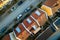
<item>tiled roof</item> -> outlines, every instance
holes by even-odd
[[[37,10],[33,12],[32,13],[32,14],[22,22],[26,27],[27,28],[30,30],[31,29],[33,25],[37,25],[37,24],[33,18],[30,16],[33,16],[41,25],[45,24],[43,23],[46,22],[46,18],[47,20],[45,12],[41,11],[42,10]],[[16,27],[19,27],[22,31],[22,32],[26,29],[24,29],[22,24],[20,24]],[[27,19],[30,19],[28,20],[32,22],[30,23],[28,23]],[[40,15],[37,15],[36,12],[36,11],[38,11],[37,13],[40,13]],[[18,34],[16,31],[15,29],[16,34]],[[44,20],[44,21],[43,22],[43,20]],[[20,33],[19,32],[19,34],[20,34]]]
[[[44,5],[51,7],[53,7],[54,4],[57,3],[58,0],[46,0],[44,3]]]
[[[10,40],[10,35],[8,34],[4,36],[2,40]]]
[[[35,12],[33,12],[32,16],[39,22],[41,26],[45,23],[42,23],[47,21],[46,20],[47,18],[45,12],[41,11],[43,10],[38,10],[40,13],[40,15],[39,17],[36,13],[35,15]],[[43,21],[43,20],[44,20],[45,21]],[[37,10],[36,10],[36,11],[37,11]]]
[[[29,17],[22,22],[26,25],[24,26],[28,27],[31,26],[34,22],[34,21],[29,15]],[[29,18],[32,22],[30,23],[28,23],[27,20]]]
[[[20,23],[17,27],[19,27],[21,31],[19,34],[15,29],[16,29],[15,27],[14,31],[16,35],[17,36],[21,34],[25,29],[24,28]]]
[[[27,30],[29,30],[32,33],[36,34],[39,30],[36,30],[36,27],[37,29],[40,28],[41,25],[43,25],[46,22],[47,18],[46,18],[46,15],[45,12],[43,12],[43,11],[38,9],[36,11],[32,12],[32,14],[24,20],[22,23],[18,24],[18,26],[14,29],[14,33],[16,34],[16,37],[17,37],[23,40],[26,40],[28,36],[29,37],[31,34]],[[40,26],[38,24],[40,24]],[[35,28],[35,30],[34,29]],[[26,29],[28,29],[26,30]],[[23,25],[24,24],[24,25]],[[25,26],[25,27],[24,27]],[[19,32],[20,32],[20,33]]]

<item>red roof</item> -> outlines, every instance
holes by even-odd
[[[23,21],[24,25],[27,27],[31,26],[34,22],[34,20],[29,16],[28,18]],[[32,20],[31,21],[31,23],[28,23],[27,20],[28,19]]]
[[[44,12],[40,10],[37,10],[35,11],[31,13],[33,14],[31,15],[23,21],[22,23],[30,30],[31,27],[32,29],[32,25],[37,25],[37,24],[34,19],[30,17],[31,16],[33,16],[40,24],[41,25],[45,24],[43,23],[46,22],[46,18],[47,20],[46,16],[45,12]],[[17,35],[18,35],[25,30],[22,24],[20,24],[16,27],[19,27],[21,31],[20,33],[17,33],[16,29],[15,31]],[[38,15],[37,16],[36,12],[37,11]],[[29,20],[31,23],[28,23]],[[28,18],[28,22],[27,20]],[[40,14],[39,15],[39,13],[40,13]],[[43,20],[43,18],[44,18],[44,19]]]
[[[20,24],[16,27],[19,27],[21,31],[19,34],[16,30],[16,29],[15,27],[14,31],[17,37],[21,38],[22,40],[23,37],[25,38],[24,39],[28,37],[30,35],[24,28],[22,24],[22,23],[27,27],[25,28],[30,29],[28,30],[32,32],[36,30],[31,30],[32,28],[32,26],[37,25],[35,26],[39,27],[35,21],[31,16],[33,16],[41,25],[45,24],[43,23],[47,21],[46,20],[47,19],[46,16],[45,12],[44,12],[40,10],[35,10],[37,11],[31,12],[33,13]],[[46,21],[42,21],[44,20],[45,20]],[[27,37],[25,37],[23,36],[26,36]],[[27,34],[27,36],[25,35]],[[41,18],[42,16],[42,19]],[[43,19],[43,18],[44,18],[45,19]]]
[[[10,40],[10,35],[8,34],[4,36],[2,40]]]
[[[16,35],[17,36],[21,34],[25,29],[24,28],[20,23],[17,27],[19,27],[21,31],[19,34],[15,29],[16,29],[15,27],[14,31]]]
[[[42,22],[46,22],[47,18],[45,12],[41,11],[43,10],[38,10],[40,13],[39,17],[37,14],[36,15],[34,11],[32,15],[37,21],[38,19],[38,23],[39,22],[41,26],[45,23]],[[37,10],[36,9],[36,11],[37,11]]]
[[[44,5],[51,7],[53,7],[54,4],[57,3],[58,0],[46,0],[44,3]]]

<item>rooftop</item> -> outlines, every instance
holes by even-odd
[[[58,0],[46,0],[44,3],[44,5],[51,7],[53,7],[54,4],[55,6],[55,2],[56,4]]]

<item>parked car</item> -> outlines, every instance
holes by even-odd
[[[24,10],[25,13],[31,10],[32,7],[29,7]]]
[[[23,2],[24,1],[19,1],[18,4],[19,7]]]
[[[19,14],[16,19],[19,20],[22,16],[22,14]]]
[[[12,6],[11,11],[13,11],[17,8],[15,7],[13,7]]]

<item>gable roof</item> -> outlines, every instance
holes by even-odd
[[[54,4],[57,3],[58,0],[46,0],[43,4],[50,7],[53,7]]]

